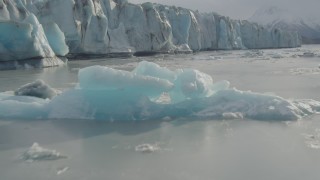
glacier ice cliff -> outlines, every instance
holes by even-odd
[[[264,48],[280,48],[300,46],[301,42],[300,36],[294,32],[287,32],[277,29],[266,29],[256,24],[245,21],[235,20],[213,13],[201,13],[183,8],[150,3],[138,4],[133,4],[123,0],[0,0],[0,51],[1,55],[0,60],[13,60],[35,57],[46,57],[63,56],[67,54],[107,54],[118,53],[131,54],[137,52],[189,52],[203,50],[218,50]]]
[[[18,1],[6,1],[0,0],[0,62],[9,61],[16,61],[28,59],[39,59],[40,61],[39,66],[43,67],[63,64],[63,61],[56,56],[65,56],[68,52],[68,48],[65,44],[64,34],[60,30],[54,22],[49,23],[46,25],[40,23],[38,18],[26,8],[26,2]]]
[[[320,112],[320,102],[312,100],[288,100],[278,96],[251,92],[242,91],[229,87],[229,81],[214,82],[211,76],[197,70],[191,69],[179,69],[172,71],[150,62],[141,62],[132,72],[126,71],[118,70],[102,66],[94,66],[85,68],[80,70],[78,75],[79,83],[76,87],[65,91],[51,99],[45,99],[27,96],[18,96],[8,93],[0,93],[0,118],[5,119],[84,119],[110,121],[131,121],[154,120],[166,120],[180,118],[191,119],[195,120],[202,119],[235,119],[276,120],[296,120],[305,116],[314,114]]]

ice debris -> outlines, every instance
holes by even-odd
[[[160,147],[156,144],[142,144],[135,147],[135,149],[136,152],[148,153],[152,153],[160,150]]]
[[[57,95],[57,93],[58,91],[52,88],[42,80],[36,80],[35,82],[29,83],[25,85],[24,85],[15,91],[14,94],[17,96],[29,96],[36,97],[44,99],[50,99]]]
[[[305,57],[309,58],[317,56],[316,55],[316,54],[312,52],[305,52],[301,55],[299,56],[301,57]]]
[[[57,175],[60,175],[64,173],[69,170],[69,168],[67,165],[66,167],[62,167],[58,169],[57,170]]]
[[[63,155],[55,150],[46,149],[42,147],[37,143],[35,142],[27,151],[22,154],[22,159],[29,162],[37,161],[54,160],[63,159],[68,157],[64,155]]]
[[[308,147],[312,149],[320,149],[320,129],[316,129],[314,133],[310,134],[302,134],[306,141],[305,142],[307,146]]]
[[[225,112],[227,113],[223,113],[222,115],[224,119],[243,119],[243,114],[239,112]]]

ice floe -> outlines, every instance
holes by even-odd
[[[36,97],[44,99],[50,99],[57,95],[58,91],[52,88],[42,80],[36,80],[35,82],[29,83],[25,85],[24,85],[15,91],[14,94],[18,96],[29,96]]]
[[[137,146],[136,145],[135,150],[136,152],[147,153],[152,153],[160,150],[160,147],[156,144],[142,144]]]
[[[41,147],[38,143],[34,143],[29,149],[22,154],[22,159],[29,162],[37,161],[54,160],[63,159],[68,157],[64,155],[63,155],[59,152],[55,150],[52,150]]]
[[[303,134],[301,135],[305,138],[305,142],[307,146],[308,147],[314,149],[320,149],[320,129],[316,129],[312,134]]]
[[[113,69],[108,67],[98,66],[88,67],[80,70],[78,75],[79,83],[75,88],[67,90],[49,100],[34,97],[20,96],[14,96],[7,93],[0,93],[0,117],[10,119],[86,119],[110,121],[126,121],[157,120],[181,118],[202,119],[245,119],[268,120],[296,120],[308,115],[320,112],[320,102],[312,100],[290,100],[274,95],[251,92],[238,90],[234,88],[230,88],[230,83],[226,81],[215,82],[211,76],[197,70],[191,69],[182,69],[170,70],[150,62],[140,62],[133,71],[126,71]]]

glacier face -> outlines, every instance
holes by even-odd
[[[19,59],[33,57],[51,57],[55,55],[64,56],[69,52],[73,54],[97,54],[120,53],[149,52],[189,52],[203,50],[216,50],[264,48],[279,48],[300,46],[301,42],[299,35],[293,32],[287,32],[276,29],[268,30],[256,24],[245,21],[235,20],[212,13],[201,13],[182,8],[150,3],[139,4],[132,4],[127,1],[119,0],[28,0],[0,0],[0,7],[1,28],[0,47],[3,60]],[[16,34],[18,38],[10,39],[12,34]],[[23,39],[23,45],[20,40]]]
[[[0,69],[14,69],[22,67],[46,67],[64,64],[64,60],[56,56],[64,56],[69,52],[65,42],[64,34],[54,22],[47,23],[47,24],[40,23],[38,18],[26,8],[28,5],[26,1],[4,1],[0,0],[0,50],[0,60],[1,64]]]

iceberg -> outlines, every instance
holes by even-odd
[[[136,146],[135,149],[136,152],[147,153],[153,153],[157,151],[161,150],[159,146],[156,144],[152,145],[154,144],[143,144]]]
[[[51,99],[43,99],[35,97],[23,96],[17,96],[6,93],[0,93],[0,118],[13,119],[86,119],[106,121],[132,121],[155,120],[163,120],[180,118],[191,119],[243,119],[266,120],[277,120],[281,121],[292,120],[297,120],[305,116],[311,115],[320,112],[320,102],[306,99],[300,100],[288,100],[278,96],[247,91],[241,91],[230,87],[229,81],[214,82],[212,77],[202,72],[192,69],[182,69],[170,70],[153,63],[144,61],[139,63],[137,67],[131,71],[116,70],[108,67],[98,66],[88,67],[80,70],[78,75],[79,83],[76,87],[65,91]],[[148,71],[150,66],[153,71]]]
[[[41,147],[38,143],[35,142],[27,151],[22,154],[22,159],[29,162],[37,161],[52,160],[64,159],[68,157],[66,156],[65,156],[55,150],[52,150]]]
[[[27,96],[36,97],[44,99],[50,99],[57,95],[58,93],[58,91],[52,88],[43,81],[41,80],[36,80],[35,82],[26,84],[15,91],[14,94],[17,96]]]
[[[301,45],[301,37],[295,32],[289,32],[278,29],[267,29],[257,24],[246,21],[235,20],[213,13],[201,13],[183,8],[152,3],[134,4],[127,1],[113,0],[88,0],[84,1],[64,0],[32,0],[28,1],[14,0],[1,1],[2,7],[0,11],[0,45],[1,61],[16,60],[38,57],[47,57],[64,56],[69,53],[73,55],[80,55],[87,54],[91,55],[123,54],[140,54],[145,52],[164,53],[184,52],[189,53],[193,51],[208,50],[254,49],[261,48],[273,48],[296,47]]]

